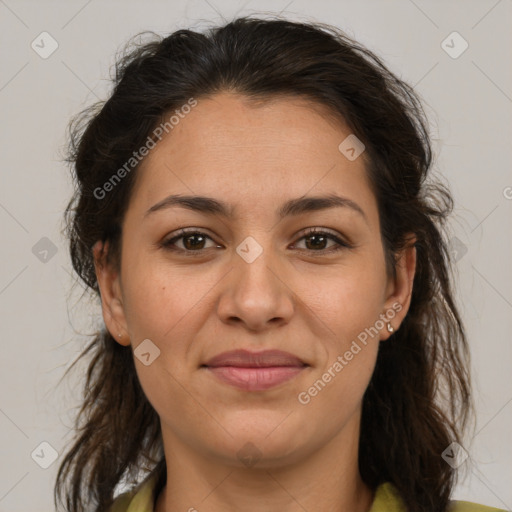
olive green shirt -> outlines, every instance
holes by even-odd
[[[148,475],[144,481],[130,491],[125,492],[117,497],[109,512],[154,512],[153,503],[153,490],[156,484],[156,475]],[[375,497],[369,512],[406,512],[405,507],[393,485],[389,483],[382,483],[376,490]],[[463,501],[451,501],[450,504],[449,512],[505,512],[504,509],[500,509]],[[192,506],[190,510],[194,510]]]

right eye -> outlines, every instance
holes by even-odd
[[[181,229],[177,235],[165,240],[161,243],[161,247],[167,250],[188,253],[187,255],[196,256],[206,249],[209,249],[203,246],[207,239],[213,241],[211,237],[200,231],[193,229]],[[183,247],[176,247],[176,242],[180,241],[182,240]],[[197,253],[195,254],[189,254],[191,253]]]

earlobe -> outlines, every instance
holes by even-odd
[[[107,257],[109,245],[108,241],[104,243],[98,240],[92,248],[96,275],[100,291],[102,312],[105,324],[111,335],[121,345],[126,346],[130,344],[129,338],[125,335],[127,328],[120,288],[119,279],[119,273],[113,269],[111,265],[107,263]]]

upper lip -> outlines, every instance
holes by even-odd
[[[290,353],[279,350],[267,350],[259,352],[253,352],[246,350],[234,350],[219,354],[208,360],[203,366],[214,367],[226,366],[247,367],[247,368],[262,367],[291,366],[297,367],[308,366],[302,360]]]

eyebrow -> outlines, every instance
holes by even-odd
[[[197,212],[212,215],[220,215],[228,219],[235,218],[235,210],[234,206],[214,198],[203,196],[194,196],[170,195],[149,208],[144,215],[144,218],[153,213],[177,206]],[[305,213],[340,207],[348,208],[356,212],[362,216],[368,225],[368,220],[364,211],[359,205],[350,199],[333,194],[323,196],[303,197],[289,200],[281,206],[277,213],[278,217],[281,219],[288,216],[296,216]]]

